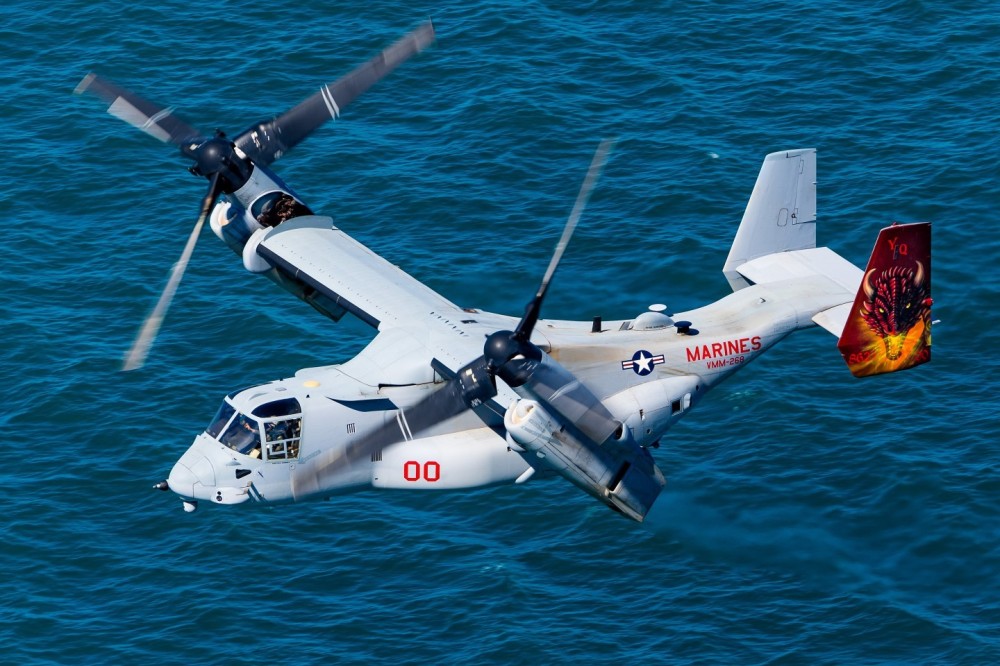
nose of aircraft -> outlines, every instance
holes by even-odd
[[[204,433],[199,435],[173,467],[166,481],[154,486],[164,490],[169,489],[181,497],[186,511],[194,511],[199,500],[206,500],[216,504],[237,504],[249,500],[250,470],[245,467],[241,468],[233,452]],[[253,467],[252,462],[248,459],[244,464]]]
[[[184,498],[191,499],[210,499],[216,484],[216,479],[214,467],[209,459],[203,454],[196,450],[198,446],[193,446],[177,461],[166,480],[170,490]]]
[[[193,497],[194,493],[193,489],[195,483],[200,483],[198,477],[186,466],[178,462],[173,467],[167,479],[167,484],[170,490],[179,495],[189,497]]]

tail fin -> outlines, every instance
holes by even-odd
[[[858,377],[904,370],[929,361],[931,354],[931,224],[926,222],[885,227],[880,232],[845,327],[837,345],[853,375]]]
[[[810,249],[816,247],[816,149],[798,149],[800,150],[774,152],[765,157],[723,270],[734,291],[747,287],[751,283],[737,270],[743,265],[757,258],[784,251]]]

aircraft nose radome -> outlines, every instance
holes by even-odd
[[[199,499],[206,499],[216,484],[214,468],[208,458],[200,454],[194,454],[189,451],[174,465],[168,477],[167,482],[170,489],[177,494],[183,497]]]
[[[170,490],[179,495],[186,497],[194,497],[194,492],[193,487],[198,480],[197,476],[188,468],[178,461],[173,467],[167,479],[167,483]]]

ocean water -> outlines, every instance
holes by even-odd
[[[1000,129],[1000,12],[993,3],[902,0],[868,2],[413,2],[325,3],[12,1],[0,10],[0,116],[3,128],[5,262],[0,296],[4,446],[0,532],[0,662],[13,664],[642,663],[685,664],[1000,664],[1000,460],[996,344]],[[613,135],[619,141],[547,299],[543,317],[629,318],[657,301],[683,311],[726,295],[721,267],[764,154],[781,148],[818,148],[819,240],[861,265],[880,227],[895,220],[934,222],[935,360],[915,371],[861,380],[851,378],[827,332],[798,332],[719,388],[669,434],[655,455],[669,485],[644,525],[626,521],[559,480],[459,493],[360,492],[319,503],[277,507],[208,507],[187,515],[174,496],[152,491],[230,390],[352,357],[371,337],[367,326],[347,320],[335,325],[241,266],[238,258],[206,232],[145,369],[122,374],[120,360],[179,255],[205,187],[175,152],[104,113],[101,103],[71,93],[91,69],[166,105],[197,127],[235,132],[287,108],[431,16],[439,39],[275,165],[316,211],[459,304],[517,314],[537,284],[598,140]]]

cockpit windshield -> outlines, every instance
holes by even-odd
[[[259,422],[239,412],[219,439],[224,444],[242,454],[257,458],[261,457],[261,436]]]
[[[217,413],[206,430],[208,434],[214,438],[218,438],[221,433],[232,417],[235,413],[235,408],[229,402],[224,400]]]

